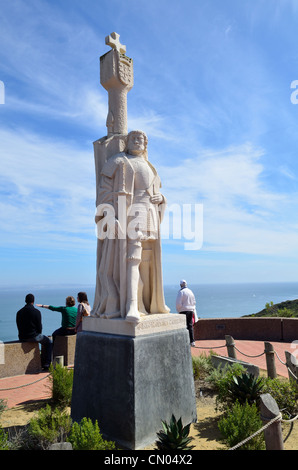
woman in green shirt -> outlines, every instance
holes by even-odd
[[[76,334],[75,326],[76,326],[77,309],[75,306],[75,298],[69,295],[66,299],[66,306],[55,307],[50,305],[36,304],[36,306],[49,309],[49,310],[61,312],[62,318],[61,327],[54,331],[52,335],[54,341],[56,336],[66,336]]]

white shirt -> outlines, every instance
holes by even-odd
[[[193,293],[189,288],[186,287],[181,289],[178,293],[176,301],[176,309],[178,313],[185,311],[194,311],[196,308],[196,302],[195,297]]]

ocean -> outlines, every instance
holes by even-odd
[[[277,303],[288,300],[298,299],[298,282],[296,283],[273,283],[213,284],[189,285],[196,297],[197,303],[197,311],[199,318],[234,318],[255,313],[263,309],[267,302]],[[26,294],[30,292],[34,294],[36,303],[58,306],[65,305],[65,298],[71,294],[76,300],[78,291],[83,291],[87,293],[90,305],[92,306],[94,297],[94,286],[59,286],[39,286],[28,288],[21,288],[5,287],[0,288],[0,341],[13,341],[18,339],[18,333],[16,325],[16,312],[23,307]],[[40,308],[42,315],[43,333],[49,335],[61,325],[61,313]],[[175,306],[176,296],[179,289],[178,285],[165,285],[164,289],[166,302],[172,313],[176,313]]]

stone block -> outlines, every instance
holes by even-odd
[[[38,343],[22,342],[17,341],[15,342],[6,342],[2,344],[2,359],[0,365],[0,378],[26,374],[33,374],[41,371],[41,364],[39,344]]]
[[[71,335],[69,336],[56,336],[54,343],[53,350],[53,359],[57,356],[63,356],[64,358],[64,366],[74,365],[75,352],[76,344],[76,335]]]
[[[100,430],[106,439],[114,441],[125,449],[142,449],[156,440],[156,434],[162,427],[161,420],[169,421],[173,413],[178,420],[181,416],[184,425],[196,421],[196,406],[192,364],[188,331],[184,329],[173,330],[138,336],[115,335],[106,333],[83,331],[77,335],[71,415],[74,420],[79,422],[84,416],[98,421]]]
[[[235,363],[240,364],[245,368],[248,373],[252,374],[256,377],[260,376],[259,375],[259,367],[258,367],[254,365],[240,360],[228,357],[215,355],[212,355],[211,358],[212,364],[216,367],[221,367],[230,366]]]
[[[166,331],[175,330],[186,328],[186,321],[185,316],[177,314],[170,313],[168,314],[152,314],[144,316],[140,322],[128,322],[122,318],[106,319],[93,316],[85,317],[83,319],[83,330],[97,332],[113,334],[130,336],[134,337],[153,334]]]
[[[52,444],[49,448],[49,450],[63,450],[61,451],[68,450],[73,450],[71,443],[67,442],[59,442]]]

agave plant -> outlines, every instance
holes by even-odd
[[[248,373],[243,373],[242,375],[233,377],[233,381],[230,385],[228,390],[231,395],[233,400],[238,400],[239,404],[244,404],[246,401],[250,404],[257,403],[259,399],[261,393],[264,386],[264,383],[262,379],[256,377],[252,374]]]
[[[181,418],[177,421],[174,415],[172,415],[169,425],[166,421],[162,421],[163,430],[159,431],[157,434],[159,440],[156,441],[157,448],[162,451],[179,450],[190,450],[195,447],[189,445],[193,437],[188,437],[190,429],[190,423],[184,427],[183,426]]]

